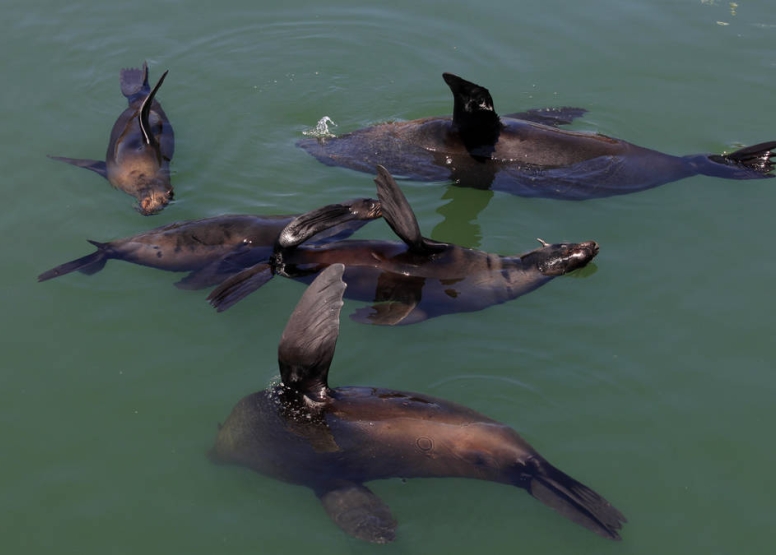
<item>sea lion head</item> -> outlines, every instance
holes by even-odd
[[[535,266],[541,273],[547,276],[559,276],[586,266],[599,252],[599,246],[594,240],[580,243],[569,243],[549,244],[539,239],[543,246],[520,257],[523,264]]]
[[[382,216],[382,209],[380,201],[369,198],[359,198],[347,201],[343,204],[349,207],[349,212],[359,220],[369,220],[378,218]]]
[[[156,181],[149,186],[139,191],[137,196],[138,202],[136,209],[142,214],[147,216],[157,214],[169,204],[173,197],[173,189],[169,182]]]

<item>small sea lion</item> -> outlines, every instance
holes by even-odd
[[[358,310],[350,317],[359,322],[386,325],[410,324],[444,314],[475,311],[519,297],[547,283],[555,277],[586,266],[599,252],[596,242],[547,244],[519,256],[502,256],[431,240],[422,236],[414,212],[390,173],[383,166],[378,166],[377,187],[383,218],[402,241],[347,240],[323,245],[305,245],[304,241],[327,228],[326,219],[299,216],[293,226],[305,232],[288,233],[287,243],[282,243],[269,262],[262,262],[227,279],[207,297],[219,311],[225,310],[264,284],[275,274],[308,282],[325,267],[339,262],[345,265],[345,281],[348,285],[347,297],[376,304]]]
[[[354,199],[342,203],[328,205],[307,213],[311,216],[303,222],[295,223],[295,215],[262,216],[256,215],[225,215],[198,220],[177,222],[129,237],[104,243],[89,241],[99,250],[89,255],[58,266],[40,275],[37,281],[45,281],[77,270],[88,275],[99,272],[110,258],[164,270],[178,272],[186,271],[191,273],[176,284],[179,288],[196,289],[217,285],[232,274],[259,262],[268,260],[282,233],[297,233],[306,237],[312,233],[316,234],[315,240],[328,241],[346,238],[369,221],[381,216],[380,202],[373,199]],[[319,218],[335,223],[322,234],[317,234]],[[304,228],[308,225],[315,225],[315,233]]]
[[[296,144],[323,163],[371,173],[376,164],[383,165],[393,174],[420,181],[438,181],[451,180],[462,186],[484,189],[491,188],[522,196],[578,200],[624,194],[643,190],[698,174],[731,179],[752,179],[772,177],[774,141],[741,149],[726,155],[692,155],[679,157],[661,153],[603,135],[559,129],[559,125],[570,123],[587,111],[579,108],[540,109],[498,117],[489,90],[446,72],[443,76],[454,97],[453,116],[384,123],[336,137],[304,138]]]
[[[145,61],[142,68],[122,69],[120,73],[121,92],[127,98],[129,106],[118,118],[112,129],[105,162],[100,161],[49,156],[53,159],[91,170],[106,178],[116,188],[138,199],[137,210],[144,215],[158,214],[173,198],[173,188],[170,182],[169,164],[174,154],[174,136],[172,127],[163,109],[155,97],[168,72],[164,72],[152,91],[149,85],[147,65]]]
[[[302,296],[280,339],[278,355],[281,383],[241,399],[221,427],[209,456],[215,462],[245,466],[261,474],[312,489],[333,521],[347,534],[376,544],[394,541],[397,524],[388,506],[363,483],[388,478],[452,477],[480,479],[520,487],[563,516],[605,538],[617,540],[626,517],[600,495],[553,466],[511,428],[461,405],[422,394],[370,387],[328,387],[328,374],[339,332],[339,316],[346,286],[342,279],[344,265],[335,264],[323,270]]]

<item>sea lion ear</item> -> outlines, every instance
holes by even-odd
[[[446,249],[447,245],[424,238],[421,234],[416,216],[403,193],[393,177],[384,166],[378,165],[375,181],[384,219],[392,229],[412,251],[425,254],[432,254]]]
[[[314,401],[324,401],[328,394],[328,371],[332,361],[339,332],[339,318],[346,286],[342,279],[344,264],[334,264],[321,272],[305,291],[289,319],[281,338],[278,349],[278,359],[282,381],[285,386],[302,394]]]

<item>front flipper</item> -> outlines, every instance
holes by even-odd
[[[382,272],[377,280],[374,298],[376,304],[356,310],[350,317],[356,322],[377,325],[394,325],[415,323],[427,319],[425,312],[417,308],[422,296],[425,278],[416,276],[407,276],[390,272]]]
[[[417,219],[405,196],[392,176],[385,167],[377,165],[378,176],[374,180],[377,186],[378,196],[381,204],[383,217],[391,228],[413,252],[424,254],[430,254],[443,251],[447,248],[447,244],[433,241],[425,238],[421,235]]]
[[[54,156],[48,155],[49,158],[93,171],[98,174],[107,179],[107,169],[105,161],[101,161],[82,159],[75,159],[71,158]]]
[[[324,508],[332,521],[348,534],[356,538],[369,542],[382,544],[392,542],[395,538],[397,523],[387,505],[369,489],[361,484],[350,483],[338,488],[316,492]]]
[[[274,276],[271,264],[261,263],[232,276],[211,292],[207,299],[214,308],[219,312],[223,312],[262,286]]]
[[[277,241],[278,246],[282,248],[292,248],[319,234],[327,238],[329,234],[323,235],[324,232],[330,231],[334,234],[341,233],[343,225],[353,222],[377,218],[381,215],[380,204],[372,199],[360,199],[347,203],[332,204],[310,211],[295,218],[286,226],[280,234]]]
[[[584,115],[587,111],[586,109],[574,107],[559,107],[557,108],[550,108],[532,109],[522,112],[504,115],[503,118],[517,119],[550,126],[555,127],[572,123],[574,120]]]

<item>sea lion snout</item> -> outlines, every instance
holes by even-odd
[[[165,208],[173,198],[174,194],[172,187],[169,187],[162,190],[152,190],[146,191],[144,195],[140,195],[137,207],[138,212],[144,215],[155,215]]]
[[[543,246],[522,257],[523,263],[535,264],[539,271],[546,276],[559,276],[584,267],[598,254],[600,247],[595,241],[588,241],[580,243],[570,243],[548,244],[540,240]]]
[[[349,200],[350,205],[349,208],[350,213],[357,217],[358,219],[367,220],[375,219],[382,216],[382,207],[379,200],[368,198]]]

